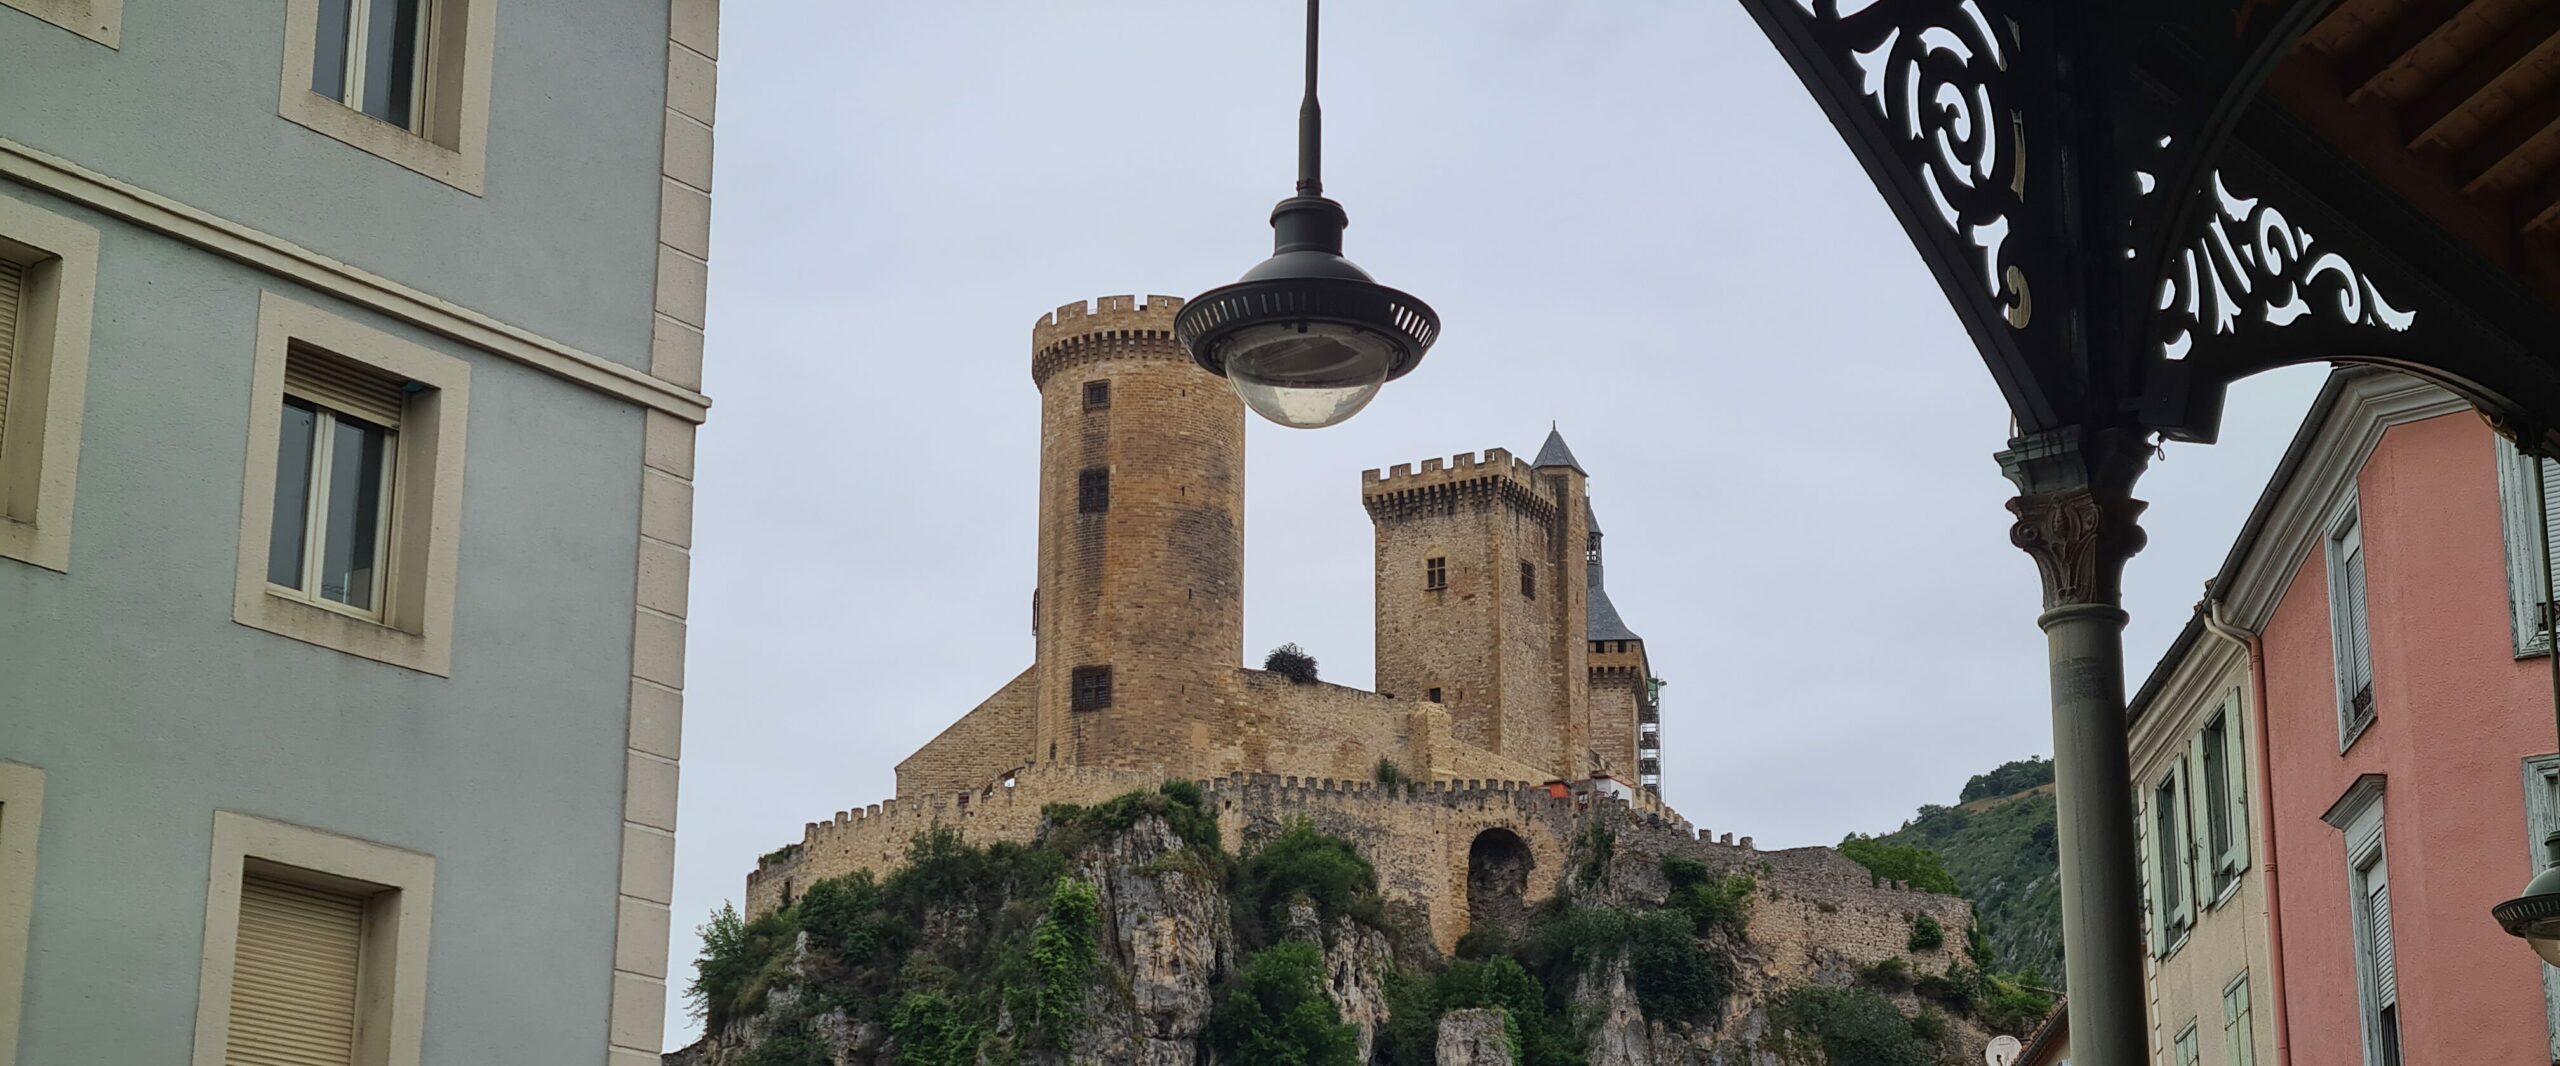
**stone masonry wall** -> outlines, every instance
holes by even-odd
[[[1519,836],[1533,855],[1527,898],[1534,904],[1554,895],[1574,841],[1597,825],[1615,836],[1621,890],[1658,899],[1664,888],[1641,883],[1664,855],[1682,855],[1755,877],[1762,893],[1751,923],[1765,977],[1793,983],[1815,974],[1905,956],[1912,914],[1930,914],[1947,927],[1949,951],[1959,950],[1972,919],[1964,901],[1875,882],[1865,869],[1825,847],[1763,852],[1728,833],[1717,839],[1640,794],[1632,804],[1577,792],[1559,796],[1528,782],[1471,780],[1383,789],[1372,782],[1232,774],[1197,782],[1215,808],[1229,848],[1243,851],[1296,818],[1353,841],[1378,869],[1386,898],[1418,907],[1437,945],[1448,951],[1467,930],[1466,896],[1468,855],[1479,833],[1502,828]],[[751,916],[773,910],[817,880],[867,870],[883,875],[903,865],[909,840],[939,825],[975,843],[1032,840],[1047,803],[1091,804],[1161,783],[1157,775],[1099,768],[1036,768],[963,797],[939,794],[874,805],[808,825],[799,844],[766,861],[746,879],[746,912]],[[1918,954],[1931,973],[1944,970],[1931,953]]]
[[[1042,393],[1039,562],[1037,755],[1042,762],[1139,768],[1193,766],[1208,752],[1235,750],[1234,719],[1222,706],[1241,656],[1244,407],[1222,381],[1197,369],[1171,334],[1179,298],[1112,296],[1059,308],[1034,326],[1033,376]],[[1109,667],[1112,695],[1106,709],[1071,710],[1074,669]],[[1107,506],[1097,513],[1083,509],[1081,487],[1088,474],[1108,476]],[[1108,386],[1107,403],[1092,402],[1088,386]]]
[[[896,766],[896,787],[899,795],[916,795],[972,789],[1036,761],[1036,724],[1037,666],[1022,672]]]
[[[1589,684],[1590,748],[1610,772],[1622,780],[1634,782],[1638,765],[1637,746],[1639,706],[1644,684],[1637,670],[1610,662],[1625,655],[1601,654],[1590,656]]]
[[[1579,563],[1583,524],[1579,474],[1540,475],[1505,449],[1487,451],[1364,473],[1363,499],[1376,527],[1376,687],[1406,700],[1427,699],[1430,688],[1439,688],[1459,740],[1541,769],[1544,776],[1580,778],[1584,768],[1583,577]],[[1445,559],[1446,588],[1427,588],[1428,559]],[[1521,567],[1535,567],[1536,599],[1522,593]]]

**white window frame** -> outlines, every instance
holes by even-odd
[[[234,621],[304,642],[438,676],[450,673],[470,379],[468,363],[314,307],[265,292],[260,303],[258,338],[252,373],[234,608]],[[420,386],[407,395],[395,439],[394,506],[382,517],[388,544],[376,564],[384,583],[374,618],[267,582],[288,353],[297,348],[316,350]]]
[[[2198,1019],[2190,1019],[2174,1039],[2172,1045],[2172,1059],[2174,1066],[2198,1066],[2201,1062],[2201,1045]]]
[[[41,768],[0,760],[0,1066],[14,1066],[17,1053],[39,844],[42,823],[45,775]]]
[[[415,130],[384,122],[345,102],[313,91],[312,80],[318,37],[320,0],[287,0],[280,117],[476,196],[484,191],[496,0],[429,0],[420,6],[427,25],[421,35]]]
[[[2374,570],[2357,499],[2352,491],[2324,525],[2323,548],[2327,570],[2340,752],[2347,751],[2378,717],[2379,700],[2378,671],[2373,671],[2375,655],[2370,605]],[[2360,626],[2367,651],[2367,684],[2373,688],[2373,697],[2360,715],[2353,708],[2354,671],[2352,642]],[[2365,580],[2361,601],[2348,606],[2346,557],[2350,552],[2363,556]]]
[[[2245,723],[2239,689],[2229,690],[2221,704],[2208,714],[2193,742],[2193,765],[2196,776],[2204,777],[2210,765],[2205,756],[2213,722],[2223,723],[2223,766],[2224,816],[2229,838],[2221,849],[2214,851],[2210,837],[2212,795],[2210,779],[2196,792],[2193,801],[2204,813],[2205,839],[2198,842],[2198,853],[2204,856],[2202,880],[2211,886],[2206,909],[2217,909],[2236,896],[2248,870],[2250,826],[2248,814]]]
[[[344,2],[349,5],[346,33],[346,57],[341,74],[346,95],[339,102],[356,112],[369,114],[364,92],[368,50],[363,46],[370,36],[373,4],[369,0],[318,0],[322,3]],[[429,91],[432,65],[439,48],[433,33],[435,14],[448,0],[419,0],[414,31],[417,51],[411,81],[412,114],[405,128],[410,132],[423,135],[430,104]],[[315,53],[318,44],[315,25]]]
[[[391,614],[386,598],[391,589],[392,533],[398,522],[400,434],[397,427],[380,427],[386,434],[379,491],[371,584],[366,600],[372,607],[361,608],[330,599],[319,591],[327,543],[326,529],[335,452],[334,435],[341,417],[364,421],[360,416],[344,414],[321,399],[302,394],[287,383],[285,395],[309,405],[316,411],[313,446],[305,492],[304,539],[299,588],[267,584],[269,593],[378,623]]]
[[[2527,877],[2543,869],[2546,856],[2543,841],[2549,834],[2560,830],[2560,754],[2534,756],[2523,761],[2523,779],[2527,819],[2526,864]],[[2552,1061],[2560,1063],[2560,968],[2539,966],[2546,1006],[2546,1024]]]
[[[369,986],[360,1005],[360,1045],[351,1066],[420,1066],[435,870],[434,857],[306,827],[228,811],[214,812],[211,861],[192,1066],[226,1066],[243,877],[254,865],[262,875],[306,878],[336,887],[361,887],[370,893],[366,919],[363,972]]]
[[[2324,816],[2324,821],[2342,831],[2351,928],[2355,955],[2365,1063],[2369,1066],[2382,1066],[2379,987],[2368,900],[2370,887],[2378,877],[2385,886],[2389,885],[2385,831],[2385,780],[2380,774],[2363,775]]]
[[[2553,483],[2560,483],[2560,461],[2547,462],[2542,483],[2536,483],[2533,458],[2521,452],[2502,436],[2496,442],[2503,531],[2508,569],[2515,655],[2520,658],[2548,655],[2552,637],[2543,617],[2542,532],[2542,499]]]
[[[7,196],[0,196],[0,255],[25,266],[5,418],[0,419],[0,557],[59,572],[69,572],[75,496],[99,252],[97,229]]]

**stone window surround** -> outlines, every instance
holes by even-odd
[[[0,1066],[14,1066],[19,1040],[20,1015],[43,805],[44,774],[41,768],[0,760]]]
[[[119,48],[124,0],[0,0],[0,5],[18,10],[111,49]]]
[[[0,556],[56,571],[68,572],[100,238],[95,228],[6,196],[0,196],[0,255],[30,266],[11,395],[16,417],[0,421],[8,439],[0,442]]]
[[[265,872],[339,882],[352,881],[378,890],[367,909],[365,951],[377,961],[366,966],[367,976],[388,978],[389,992],[367,994],[359,1032],[367,1045],[358,1049],[357,1066],[418,1066],[421,1054],[435,869],[434,857],[306,827],[218,809],[213,813],[211,859],[192,1066],[225,1066],[243,876],[253,861]]]
[[[303,642],[437,676],[449,676],[469,395],[469,364],[268,291],[261,296],[250,404],[233,620]],[[384,621],[374,621],[268,591],[266,577],[287,351],[297,343],[428,386],[411,397],[398,440]]]
[[[311,90],[312,69],[317,48],[319,0],[286,0],[280,117],[478,197],[484,189],[496,0],[433,0],[426,44],[428,67],[421,133],[377,120]]]

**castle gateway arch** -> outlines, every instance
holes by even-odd
[[[2141,0],[1741,0],[1841,133],[1951,301],[2013,411],[2017,430],[1997,459],[2018,488],[2011,539],[2034,559],[2043,584],[2055,734],[2070,1032],[2080,1066],[2131,1066],[2146,1060],[2141,921],[2124,715],[2120,574],[2144,541],[2134,489],[2155,439],[2213,442],[2227,384],[2263,369],[2306,362],[2366,362],[2402,368],[2453,389],[2527,452],[2560,458],[2560,92],[2535,60],[2560,33],[2560,21],[2536,0]]]

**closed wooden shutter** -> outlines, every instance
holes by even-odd
[[[226,1066],[349,1066],[354,1054],[359,960],[365,902],[360,897],[250,874],[243,881]]]
[[[2368,873],[2366,902],[2368,913],[2367,923],[2377,1008],[2387,1008],[2396,1005],[2396,963],[2393,951],[2389,888],[2382,867],[2378,864]]]
[[[285,392],[396,431],[407,397],[405,383],[398,378],[328,354],[297,348],[288,353]]]
[[[25,268],[20,263],[0,258],[0,439],[5,437],[12,373],[14,368],[20,313],[23,301]]]

